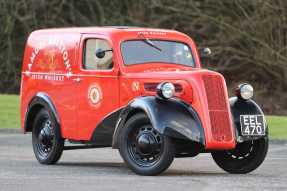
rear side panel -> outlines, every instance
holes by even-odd
[[[31,34],[27,42],[23,62],[22,73],[21,96],[21,116],[22,128],[24,128],[24,121],[27,111],[28,105],[38,92],[41,92],[47,95],[55,106],[60,118],[62,136],[72,138],[77,136],[75,129],[76,125],[76,99],[75,94],[76,88],[73,74],[75,69],[76,50],[79,37],[77,33],[71,33],[55,32],[51,33],[43,31],[36,31]]]

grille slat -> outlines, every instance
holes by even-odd
[[[206,94],[207,98],[209,113],[211,123],[212,133],[213,138],[217,141],[230,141],[232,138],[232,134],[230,125],[229,121],[229,117],[227,105],[226,103],[227,97],[225,96],[224,83],[223,79],[220,77],[221,76],[208,74],[209,75],[203,75],[203,77],[202,77],[205,87]]]

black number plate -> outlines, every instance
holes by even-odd
[[[263,115],[240,115],[241,132],[243,136],[264,136],[265,134],[265,120]]]

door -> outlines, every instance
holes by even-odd
[[[79,87],[76,92],[78,95],[78,108],[77,112],[78,116],[78,132],[80,140],[90,140],[96,127],[101,123],[103,119],[114,111],[119,108],[119,91],[118,68],[115,60],[111,42],[106,38],[102,36],[88,35],[83,35],[80,46],[79,67],[78,81]],[[100,52],[100,56],[95,55]]]

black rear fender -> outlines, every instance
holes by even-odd
[[[60,126],[60,122],[58,114],[54,105],[52,101],[48,95],[42,92],[40,92],[36,94],[30,102],[29,104],[26,112],[24,128],[25,132],[31,132],[32,130],[33,122],[36,115],[42,108],[44,108],[48,111],[51,116],[55,117],[58,126],[59,124]]]

